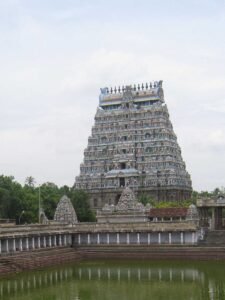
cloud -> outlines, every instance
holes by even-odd
[[[217,186],[221,186],[225,173],[222,167],[225,162],[224,150],[225,108],[224,104],[225,90],[224,56],[225,44],[222,38],[224,25],[223,15],[217,4],[207,1],[192,1],[184,5],[175,0],[172,5],[165,2],[161,8],[156,1],[143,2],[143,6],[133,3],[127,7],[123,2],[118,7],[113,3],[104,3],[98,0],[94,5],[88,1],[76,4],[72,1],[56,1],[53,6],[50,0],[43,4],[32,2],[10,0],[0,4],[0,31],[1,35],[0,60],[1,64],[0,77],[0,138],[1,142],[0,157],[0,166],[3,173],[13,175],[22,183],[28,174],[34,176],[38,182],[51,181],[61,184],[73,185],[74,178],[79,172],[79,165],[82,161],[84,150],[94,122],[94,117],[98,103],[99,88],[106,86],[113,86],[146,82],[162,79],[166,98],[171,118],[188,170],[192,175],[194,189],[212,189]],[[3,17],[7,11],[8,19]],[[171,9],[179,6],[177,11]]]

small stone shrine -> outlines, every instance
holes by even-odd
[[[97,222],[102,223],[128,223],[143,222],[147,221],[147,217],[146,212],[150,210],[150,206],[148,203],[145,207],[142,203],[138,202],[133,191],[128,187],[124,187],[123,191],[119,200],[118,204],[114,206],[114,205],[105,204],[101,211],[97,211]]]
[[[43,225],[48,225],[49,223],[49,221],[46,215],[45,214],[44,210],[41,208],[40,211],[40,223]]]
[[[74,224],[78,222],[76,213],[72,204],[69,198],[65,195],[60,199],[60,200],[57,206],[54,217],[54,221],[65,224]]]
[[[188,208],[186,218],[186,220],[191,220],[199,222],[199,215],[197,207],[193,204],[191,204]]]

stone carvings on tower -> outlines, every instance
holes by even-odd
[[[161,81],[153,83],[122,87],[113,89],[105,88],[101,89],[101,93],[99,99],[99,105],[95,117],[95,123],[92,129],[91,135],[88,139],[88,145],[84,152],[84,160],[80,167],[80,175],[76,177],[75,188],[87,190],[90,195],[90,203],[93,208],[100,208],[107,204],[112,205],[116,205],[122,192],[123,187],[128,186],[132,188],[136,195],[143,193],[147,194],[159,201],[176,201],[190,198],[191,191],[191,181],[190,176],[187,172],[176,137],[171,124],[167,107],[164,101],[164,94]]]

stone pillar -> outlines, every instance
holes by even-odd
[[[49,237],[49,247],[52,247],[52,238],[50,234]]]
[[[67,236],[68,235],[64,234],[64,246],[68,245],[67,244]]]
[[[23,251],[23,242],[21,237],[19,240],[19,250],[22,251]]]
[[[60,233],[59,236],[59,246],[62,246],[62,238]],[[79,238],[79,235],[78,236]]]
[[[107,233],[107,244],[109,244],[109,233]]]
[[[161,244],[161,233],[159,231],[158,236],[158,244]]]
[[[27,236],[26,239],[26,250],[29,250],[29,241]]]
[[[35,237],[32,237],[32,249],[35,249]]]
[[[0,255],[2,252],[2,243],[0,239]]]
[[[54,235],[53,241],[55,248],[57,245],[56,235]]]
[[[100,244],[100,236],[98,232],[97,237],[97,244]]]
[[[88,233],[87,238],[87,242],[89,246],[90,243],[90,234]]]
[[[211,226],[212,228],[210,229],[215,230],[215,209],[213,206],[212,211],[212,221]]]
[[[128,232],[127,235],[127,244],[130,244],[130,237]]]
[[[150,237],[150,233],[148,233],[148,244],[149,246],[151,242]]]
[[[171,244],[172,243],[171,232],[169,232],[169,244]]]
[[[6,240],[6,251],[8,254],[9,250],[9,243],[7,238]]]
[[[192,244],[195,244],[195,232],[192,232]]]
[[[78,235],[78,245],[82,244],[81,243],[81,238],[79,233]]]
[[[140,235],[141,234],[137,233],[137,244],[140,244]]]
[[[43,236],[43,247],[46,248],[46,236]]]
[[[68,245],[72,245],[72,234],[68,234]]]
[[[181,232],[180,235],[180,241],[182,245],[184,243],[184,239],[183,232]]]
[[[39,235],[38,238],[37,245],[38,243],[37,248],[40,249],[41,248],[41,244],[40,237]]]
[[[13,238],[13,242],[12,245],[13,243],[12,247],[12,251],[15,252],[16,252],[16,242],[15,238]]]
[[[119,233],[117,233],[117,237],[116,242],[118,244],[120,244],[120,237]]]

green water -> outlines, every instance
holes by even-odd
[[[203,262],[181,263],[170,261],[153,262],[117,261],[89,261],[41,271],[24,273],[0,280],[0,299],[33,300],[100,300],[104,299],[111,300],[120,300],[163,299],[170,300],[201,299],[205,300],[210,299],[225,299],[225,262]]]

